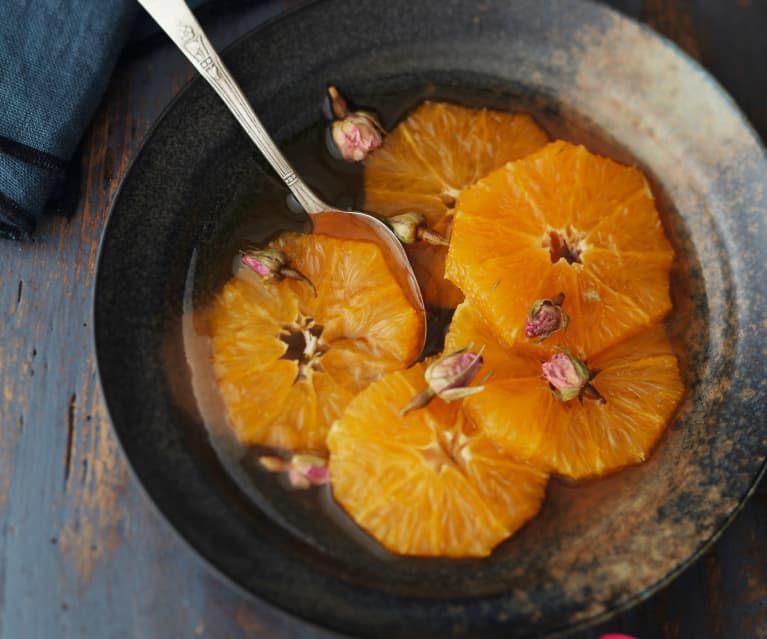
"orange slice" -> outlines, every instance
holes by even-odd
[[[378,247],[372,243],[338,239],[322,235],[286,234],[272,244],[286,253],[291,265],[315,284],[317,295],[307,283],[288,279],[277,282],[266,281],[244,267],[224,287],[213,304],[209,316],[215,376],[230,422],[242,442],[289,449],[324,449],[327,430],[355,394],[387,372],[405,367],[419,355],[423,323],[389,270]]]
[[[527,113],[512,114],[484,109],[474,109],[442,102],[424,102],[387,136],[382,147],[375,151],[365,162],[365,210],[388,216],[410,211],[426,215],[429,228],[446,237],[450,235],[450,208],[462,190],[509,161],[518,159],[544,146],[548,141],[547,136]],[[419,244],[407,247],[428,305],[453,308],[461,299],[460,292],[442,276],[445,248]]]
[[[524,159],[508,164],[462,193],[457,205],[445,272],[490,323],[498,337],[511,346],[524,336],[525,317],[534,300],[565,294],[564,310],[573,317],[584,319],[571,323],[567,337],[579,350],[594,355],[613,344],[659,321],[670,309],[669,276],[674,254],[666,237],[647,182],[639,170],[587,152],[586,148],[559,141]]]
[[[400,411],[414,395],[425,388],[423,363],[409,369],[387,375],[354,398],[328,435],[330,473],[334,496],[359,525],[392,552],[411,555],[463,557],[488,555],[494,547],[537,513],[544,497],[547,474],[539,469],[516,461],[483,435],[478,434],[463,412],[460,401],[448,403],[436,398],[427,406],[402,416]]]
[[[662,325],[656,325],[586,360],[589,369],[599,369],[593,385],[605,399],[605,403],[590,399],[562,401],[556,398],[542,374],[541,363],[556,351],[547,344],[511,348],[495,340],[493,332],[478,311],[465,302],[456,311],[446,341],[446,350],[453,349],[472,341],[486,346],[484,354],[486,368],[496,370],[482,392],[464,400],[465,411],[487,436],[514,455],[557,473],[573,478],[600,476],[645,459],[666,427],[684,392],[675,356]]]

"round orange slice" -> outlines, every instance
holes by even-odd
[[[593,355],[660,320],[670,310],[669,275],[675,253],[666,237],[647,182],[639,170],[588,152],[584,147],[558,141],[525,158],[504,166],[462,193],[457,205],[445,272],[489,322],[499,338],[511,346],[524,336],[525,317],[534,301],[565,294],[564,310],[572,317],[589,319],[571,323],[567,338],[582,351]]]
[[[450,210],[461,191],[497,168],[539,149],[548,142],[548,137],[529,114],[521,113],[514,114],[484,109],[475,109],[443,102],[425,102],[417,108],[386,137],[382,146],[365,160],[365,210],[389,217],[405,212],[418,212],[426,217],[429,228],[446,238],[450,235]],[[461,299],[460,292],[443,278],[444,247],[419,243],[408,247],[427,305],[454,308]]]
[[[487,436],[518,457],[562,475],[576,479],[602,475],[645,460],[669,422],[684,392],[675,356],[662,325],[657,325],[607,349],[592,358],[584,358],[590,370],[599,370],[592,383],[605,402],[587,398],[564,401],[558,399],[543,376],[541,364],[557,350],[548,345],[510,347],[497,341],[492,330],[478,311],[465,302],[456,311],[445,342],[448,350],[473,341],[478,345],[485,345],[484,357],[487,370],[496,369],[483,391],[464,400],[465,411]]]
[[[210,309],[209,318],[215,376],[230,422],[242,442],[280,448],[324,450],[327,431],[354,395],[385,373],[405,367],[420,354],[423,322],[398,284],[376,244],[317,235],[284,234],[270,246],[285,251],[291,266],[309,279],[316,288],[297,280],[268,281],[243,266],[224,287]]]
[[[447,403],[437,398],[425,407],[401,415],[400,411],[414,395],[425,388],[423,363],[409,369],[387,375],[358,395],[350,402],[343,416],[333,425],[328,436],[330,474],[334,497],[361,527],[392,552],[406,555],[463,557],[488,555],[497,544],[514,532],[537,513],[544,497],[547,474],[538,468],[516,461],[483,435],[468,421],[459,401]]]

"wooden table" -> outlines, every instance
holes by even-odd
[[[9,639],[46,637],[149,638],[194,637],[232,638],[267,637],[271,639],[330,636],[321,631],[300,626],[281,613],[254,602],[214,576],[176,536],[153,507],[128,469],[107,418],[97,378],[90,323],[97,248],[111,200],[143,137],[170,99],[192,75],[189,65],[160,37],[125,54],[86,137],[81,202],[72,221],[51,218],[42,224],[34,244],[23,246],[0,240],[0,606],[0,638]],[[608,630],[649,638],[740,639],[767,638],[767,481],[759,489],[721,539],[677,580],[639,606],[593,629],[572,635],[578,639],[595,638]],[[764,138],[767,133],[767,77],[763,63],[767,56],[767,2],[760,0],[613,0],[610,4],[654,27],[699,61],[728,89]],[[230,2],[206,22],[218,46],[227,44],[275,11],[254,1]]]

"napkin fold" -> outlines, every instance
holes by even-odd
[[[0,236],[16,239],[29,239],[43,210],[57,207],[51,196],[60,195],[68,164],[103,94],[118,56],[128,36],[139,7],[134,0],[1,0],[0,5]]]

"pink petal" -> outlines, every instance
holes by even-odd
[[[326,483],[329,479],[329,471],[327,466],[313,466],[305,471],[304,475],[314,484],[321,484]]]

